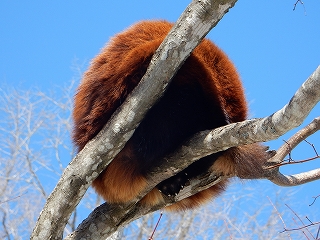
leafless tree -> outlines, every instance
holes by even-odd
[[[43,205],[53,187],[51,182],[56,182],[59,178],[63,170],[69,161],[74,155],[73,147],[70,141],[65,141],[70,138],[71,124],[70,113],[72,106],[72,96],[74,91],[73,82],[71,84],[59,90],[59,96],[52,97],[48,94],[35,89],[27,91],[18,90],[3,86],[0,90],[0,210],[0,239],[26,239],[31,235],[31,230],[35,224],[37,216],[40,212]],[[68,222],[68,227],[65,232],[71,232],[76,228],[75,222],[76,210]]]
[[[4,237],[17,239],[25,237],[22,231],[27,229],[34,224],[34,214],[40,211],[40,202],[45,200],[47,196],[46,191],[40,181],[37,172],[40,167],[48,164],[45,159],[39,156],[39,152],[33,148],[37,148],[36,143],[30,144],[33,139],[38,137],[37,134],[40,128],[44,126],[45,122],[43,117],[44,112],[38,107],[42,105],[42,99],[30,99],[35,97],[28,92],[23,93],[11,90],[9,95],[5,91],[1,91],[1,138],[6,140],[1,142],[0,150],[1,152],[1,180],[0,189],[1,203],[0,207],[3,231]],[[26,209],[23,213],[18,210],[22,208]],[[19,185],[24,182],[29,184]],[[20,230],[14,226],[20,226]]]

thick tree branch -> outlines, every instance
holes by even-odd
[[[303,184],[320,179],[320,168],[309,171],[293,175],[285,175],[281,174],[278,170],[276,173],[272,178],[269,178],[269,180],[276,184],[280,186],[287,186],[287,187],[291,186],[295,186]]]
[[[184,12],[175,26],[161,45],[155,54],[147,71],[140,83],[123,105],[119,109],[98,135],[91,141],[86,146],[73,160],[66,169],[63,174],[56,187],[50,195],[39,217],[34,230],[30,239],[61,239],[63,230],[72,212],[81,199],[94,178],[99,174],[123,147],[126,142],[131,136],[139,123],[143,118],[145,114],[163,93],[168,85],[172,77],[189,55],[211,28],[215,26],[228,10],[235,4],[236,0],[213,1],[205,0],[198,0],[191,3]]]

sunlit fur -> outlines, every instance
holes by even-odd
[[[172,148],[176,148],[195,133],[204,128],[214,128],[231,123],[245,120],[247,116],[247,106],[242,85],[235,68],[226,55],[210,41],[205,39],[200,44],[193,52],[175,76],[170,87],[173,94],[186,86],[191,92],[198,87],[202,93],[203,97],[197,97],[200,103],[204,98],[214,110],[213,114],[206,111],[196,112],[195,108],[201,108],[201,106],[190,106],[190,115],[194,111],[204,119],[208,117],[213,119],[213,124],[207,124],[205,119],[202,128],[190,123],[186,139],[181,139],[175,136],[168,127],[167,133],[165,123],[160,120],[150,127],[147,122],[139,124],[148,130],[136,130],[140,135],[130,139],[123,149],[93,183],[94,190],[110,203],[119,203],[131,201],[147,186],[148,171],[161,162],[162,157],[152,157],[154,152],[155,156],[163,156],[175,150],[162,143],[167,136],[172,143]],[[152,56],[173,25],[164,21],[145,21],[136,24],[128,29],[112,38],[106,46],[93,60],[88,70],[85,74],[76,94],[73,114],[74,122],[73,140],[79,150],[101,130],[114,112],[138,83],[144,74]],[[254,169],[259,169],[260,162],[266,158],[264,148],[257,144],[234,148],[224,151],[217,160],[212,161],[211,169],[226,174],[236,174],[244,176]],[[227,187],[227,180],[168,207],[167,210],[182,210],[198,206],[222,192]],[[142,199],[143,204],[156,205],[163,200],[162,194],[155,188]],[[143,143],[144,133],[154,142],[151,153],[144,153],[138,146]],[[189,117],[181,116],[180,122],[191,121]],[[201,171],[207,171],[208,167],[199,166]],[[192,164],[187,171],[192,172]],[[167,100],[160,100],[159,104],[163,103]],[[165,102],[164,107],[171,104]],[[183,114],[188,114],[187,109]],[[137,139],[142,142],[137,143]],[[177,122],[177,126],[181,124]]]

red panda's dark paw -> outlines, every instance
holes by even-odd
[[[157,185],[157,189],[162,193],[170,197],[172,196],[176,196],[186,185],[186,184],[189,180],[188,175],[184,170],[176,175],[170,178],[163,181]]]

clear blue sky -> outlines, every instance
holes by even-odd
[[[137,21],[145,19],[165,19],[174,22],[189,3],[189,1],[179,1],[165,0],[161,1],[147,0],[127,1],[123,0],[111,1],[100,0],[94,1],[67,1],[63,0],[49,1],[33,0],[35,1],[0,1],[0,86],[7,85],[27,89],[38,87],[43,91],[48,91],[55,86],[62,86],[78,76],[72,66],[79,64],[85,70],[91,58],[95,56],[111,36]],[[279,1],[281,0],[258,1],[240,0],[210,33],[208,37],[219,45],[230,57],[234,62],[243,80],[253,117],[264,117],[279,109],[287,102],[302,83],[316,68],[320,63],[320,2],[312,0],[304,0],[304,6],[298,4],[296,10],[292,11],[295,0]],[[320,194],[320,181],[300,187],[297,198],[309,201],[311,197]],[[320,151],[320,134],[310,139]],[[299,159],[306,158],[306,148],[294,155]],[[311,114],[310,119],[320,114],[319,105]],[[269,144],[274,148],[282,144],[281,140]],[[300,165],[296,168],[287,167],[287,169],[301,170],[305,168]],[[319,161],[312,163],[310,167],[320,167]],[[255,182],[255,187],[259,187],[259,182]]]

